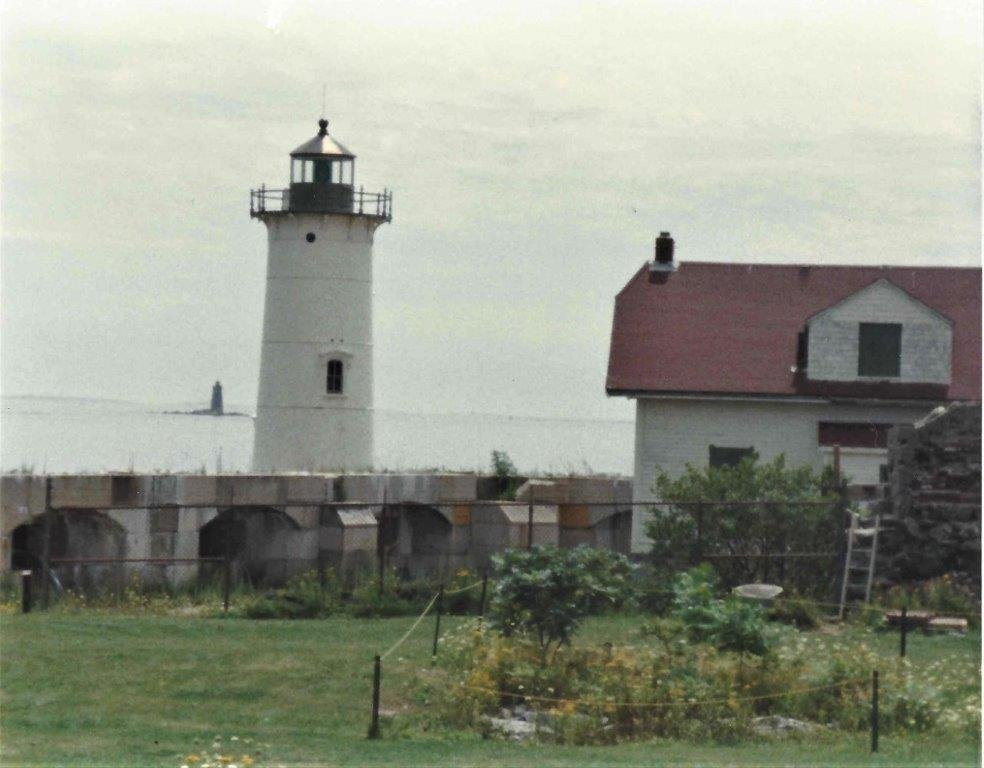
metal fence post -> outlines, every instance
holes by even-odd
[[[528,506],[528,516],[527,539],[527,549],[532,549],[533,545],[533,536],[534,514],[534,507],[531,499]]]
[[[432,663],[434,658],[436,658],[440,631],[440,626],[443,607],[444,585],[442,581],[439,588],[436,604],[436,617],[434,634],[432,652]]]
[[[42,604],[46,610],[50,605],[50,588],[51,570],[50,566],[51,554],[51,532],[53,521],[53,511],[51,502],[52,494],[52,483],[50,475],[45,477],[45,485],[44,534],[42,549],[41,579],[42,583]]]
[[[385,566],[385,557],[386,553],[383,538],[383,532],[384,524],[389,518],[389,510],[384,491],[384,497],[379,522],[377,526],[377,583],[378,594],[381,599],[384,594]]]
[[[787,562],[786,553],[788,552],[787,531],[787,520],[789,516],[787,512],[781,515],[778,526],[780,532],[778,542],[780,549],[781,557],[778,564],[778,584],[784,584],[786,580]]]
[[[381,672],[381,660],[380,655],[374,655],[373,680],[373,684],[371,710],[371,722],[368,734],[368,739],[378,739],[380,734],[379,729],[379,706],[380,694]]]
[[[484,620],[486,600],[488,579],[488,571],[486,567],[483,571],[482,585],[480,598],[479,617],[480,623]]]
[[[907,626],[908,622],[907,617],[907,608],[902,606],[900,621],[900,657],[904,658],[906,654]]]
[[[231,586],[231,562],[228,550],[227,549],[223,561],[223,611],[227,614],[229,609]]]
[[[224,613],[228,614],[231,588],[231,529],[232,519],[226,521],[224,529],[223,581],[223,607]]]
[[[878,750],[879,730],[879,713],[878,709],[879,703],[879,674],[878,670],[872,670],[871,686],[871,752],[875,754]]]
[[[842,482],[840,445],[836,443],[833,447],[833,474],[834,490],[837,497],[836,506],[834,512],[837,520],[838,540],[838,570],[842,577],[845,572],[848,549],[847,542],[851,521],[848,502],[846,496],[846,490]],[[841,605],[838,616],[841,621],[845,617],[846,602]],[[836,580],[834,584],[836,589]]]
[[[21,571],[22,605],[22,613],[30,613],[32,608],[32,572],[29,570]]]
[[[694,553],[694,565],[699,565],[703,558],[704,510],[703,503],[699,500],[695,509],[696,539]]]

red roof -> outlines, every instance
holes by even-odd
[[[976,268],[925,268],[693,263],[681,263],[673,273],[651,273],[647,262],[616,297],[606,387],[608,394],[705,393],[771,396],[808,396],[981,401],[981,270]],[[811,316],[881,279],[886,279],[954,322],[950,386],[889,383],[811,382],[795,371],[798,336]]]

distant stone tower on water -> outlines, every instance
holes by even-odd
[[[251,191],[251,215],[266,224],[268,235],[267,272],[259,389],[254,434],[253,468],[257,471],[367,470],[372,468],[372,246],[376,227],[391,220],[391,193],[368,193],[354,186],[354,155],[328,135],[328,120],[321,119],[317,135],[291,152],[290,188]]]
[[[223,399],[222,386],[220,382],[217,380],[213,386],[212,391],[210,407],[210,411],[214,414],[219,415],[223,415]]]

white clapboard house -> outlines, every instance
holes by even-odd
[[[656,258],[641,267],[616,297],[606,387],[608,394],[636,400],[634,499],[652,499],[656,467],[677,475],[688,465],[734,463],[753,450],[765,461],[783,453],[790,465],[821,466],[830,461],[834,444],[841,446],[843,472],[855,484],[877,484],[885,462],[887,429],[894,424],[914,422],[942,403],[981,400],[981,270],[974,268],[931,268],[695,263],[674,263],[672,239],[665,233],[657,240]],[[633,518],[632,551],[647,550],[641,513]]]

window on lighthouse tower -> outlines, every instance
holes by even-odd
[[[335,359],[330,359],[327,364],[327,370],[326,391],[333,394],[342,393],[343,389],[343,364],[341,360]]]

